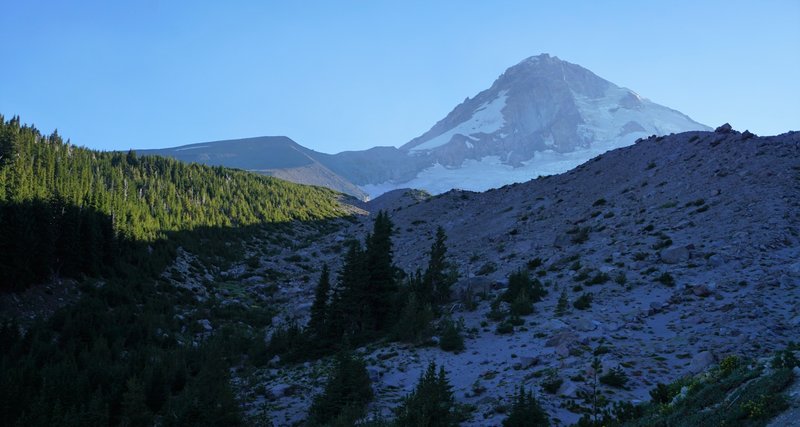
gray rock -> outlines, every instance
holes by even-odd
[[[690,252],[688,248],[684,247],[672,247],[663,250],[660,254],[661,261],[668,264],[675,264],[687,261],[690,257]]]
[[[560,234],[558,235],[557,235],[554,241],[553,246],[557,248],[565,248],[570,246],[571,244],[571,239],[569,235],[565,234]]]
[[[522,369],[526,369],[530,367],[538,365],[541,359],[537,356],[523,356],[519,358],[519,363]]]
[[[573,332],[569,331],[565,331],[554,335],[547,340],[545,344],[546,347],[557,347],[563,345],[571,345],[578,339],[577,335]]]
[[[268,391],[268,395],[273,399],[279,399],[293,395],[297,388],[296,386],[283,383],[281,383],[271,387]]]
[[[690,372],[695,374],[699,373],[703,371],[709,366],[715,362],[715,358],[713,354],[709,351],[703,351],[696,354],[692,359],[688,368]]]
[[[715,129],[715,133],[720,133],[724,134],[731,133],[732,129],[732,126],[728,123],[726,123],[722,125]]]
[[[205,331],[209,332],[213,330],[210,320],[206,319],[201,319],[196,322],[202,326]]]
[[[464,302],[469,297],[473,298],[477,295],[490,292],[492,285],[492,280],[486,277],[478,276],[461,280],[452,285],[451,290],[451,299]]]
[[[575,397],[578,391],[578,387],[573,381],[567,380],[562,384],[556,394],[569,397]]]
[[[379,381],[382,376],[382,372],[380,367],[375,366],[368,366],[367,368],[367,372],[370,379],[373,383],[375,383]]]
[[[704,284],[701,284],[696,286],[692,288],[692,293],[697,296],[701,297],[705,297],[710,296],[713,292],[712,287],[708,285]]]
[[[570,354],[570,347],[565,343],[557,346],[556,345],[555,352],[556,354],[561,357],[568,357]]]
[[[719,267],[723,265],[724,264],[724,260],[722,256],[718,254],[714,254],[708,258],[708,262],[711,266],[715,267]]]
[[[571,322],[574,328],[582,332],[587,332],[595,330],[598,326],[597,322],[587,319],[583,318],[579,318]]]

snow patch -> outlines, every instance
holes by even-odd
[[[494,100],[483,104],[474,111],[471,117],[448,131],[429,140],[411,149],[410,151],[428,150],[442,146],[450,142],[453,137],[458,134],[469,137],[471,135],[482,133],[485,134],[490,134],[499,130],[505,125],[505,120],[502,111],[506,104],[507,94],[508,90],[502,90]]]
[[[400,188],[414,188],[423,189],[433,194],[440,194],[453,189],[460,189],[474,191],[484,191],[494,188],[498,188],[508,184],[525,182],[538,177],[557,174],[566,172],[605,152],[616,148],[633,144],[636,139],[648,136],[642,132],[635,132],[610,141],[599,141],[588,147],[565,153],[548,150],[535,152],[534,157],[516,168],[503,162],[500,156],[487,156],[477,160],[467,159],[457,168],[449,168],[437,163],[421,172],[412,180],[400,183],[388,182],[361,186],[362,190],[369,194],[370,198],[375,198],[386,192]]]

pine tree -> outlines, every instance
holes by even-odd
[[[525,390],[524,386],[520,385],[518,391],[514,397],[510,413],[506,419],[502,423],[503,427],[546,427],[550,425],[548,416],[530,390]]]
[[[565,315],[569,307],[569,303],[567,295],[566,290],[562,290],[555,309],[555,315],[559,317]]]
[[[431,247],[428,265],[424,275],[424,283],[431,294],[432,299],[430,302],[436,304],[442,304],[448,301],[450,297],[450,288],[457,279],[457,275],[448,274],[447,270],[450,266],[446,258],[447,253],[446,242],[447,237],[443,228],[439,225],[436,232],[435,240]]]
[[[396,268],[393,263],[393,253],[391,237],[393,232],[393,224],[385,211],[380,211],[375,219],[372,233],[367,237],[366,248],[367,290],[364,301],[369,309],[370,317],[368,327],[373,331],[384,331],[390,324],[390,315],[392,311],[392,305],[397,288],[395,277]]]
[[[331,338],[336,339],[349,334],[362,334],[369,323],[370,308],[367,304],[369,291],[367,279],[366,258],[360,242],[353,240],[349,244],[342,268],[338,275],[338,283],[331,306],[331,322],[329,334]]]
[[[328,379],[322,394],[316,397],[309,411],[309,425],[326,425],[332,421],[344,416],[349,422],[344,424],[353,425],[355,421],[363,417],[367,404],[374,398],[369,377],[363,360],[347,352],[342,352],[337,357],[336,364],[333,372]]]
[[[401,406],[396,409],[396,425],[400,427],[415,427],[419,426],[436,427],[449,427],[458,425],[455,409],[455,402],[453,397],[452,388],[447,378],[443,367],[440,367],[437,375],[435,362],[431,362],[426,371],[421,377],[414,391],[405,398]]]
[[[315,298],[310,310],[311,316],[307,328],[309,333],[313,336],[319,338],[325,337],[327,332],[326,327],[328,320],[328,303],[330,287],[329,272],[328,264],[324,264],[322,270],[319,281],[315,290]]]

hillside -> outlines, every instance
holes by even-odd
[[[36,128],[21,125],[18,116],[7,121],[0,115],[0,232],[3,236],[0,248],[0,289],[19,288],[59,273],[71,278],[82,273],[97,274],[125,245],[124,241],[150,241],[165,237],[164,233],[207,227],[239,227],[263,223],[322,220],[344,215],[348,212],[339,195],[326,189],[305,186],[225,168],[182,163],[171,159],[153,156],[138,157],[135,153],[104,153],[73,146],[55,133],[45,137]]]
[[[700,410],[709,419],[764,425],[782,410],[797,411],[796,342],[800,341],[800,131],[764,138],[722,126],[714,132],[697,131],[644,139],[601,155],[568,172],[484,192],[452,191],[434,197],[417,190],[396,190],[365,204],[372,215],[341,216],[362,211],[341,205],[334,192],[217,167],[190,165],[156,157],[93,152],[62,143],[56,134],[45,137],[14,119],[2,127],[3,156],[18,167],[1,167],[7,207],[52,196],[41,183],[53,182],[68,206],[82,199],[108,200],[115,210],[81,208],[146,244],[134,246],[139,256],[116,274],[74,278],[78,301],[35,323],[28,314],[56,283],[8,298],[23,316],[10,324],[0,312],[0,342],[9,350],[0,356],[0,415],[22,425],[152,424],[175,425],[293,425],[321,412],[320,401],[350,349],[364,369],[352,375],[370,390],[365,408],[374,425],[387,426],[434,361],[451,385],[459,426],[500,426],[513,410],[512,399],[520,385],[530,390],[554,425],[587,424],[593,412],[610,417],[609,425],[691,424]],[[145,192],[167,187],[178,205],[194,200],[207,179],[209,191],[233,183],[221,216],[207,212],[187,222],[155,217],[146,222],[116,222],[118,209],[148,213]],[[323,264],[329,266],[328,313],[333,339],[311,329]],[[447,264],[459,274],[446,295],[424,287],[451,278]],[[275,204],[260,217],[247,213],[265,197]],[[442,349],[454,334],[463,338],[464,348]],[[180,243],[166,256],[158,252],[163,242]],[[436,251],[447,260],[432,274]],[[102,185],[118,175],[123,178],[120,187]],[[431,305],[412,303],[428,293]]]
[[[363,200],[367,198],[366,193],[318,161],[317,157],[325,156],[301,146],[287,137],[257,137],[233,140],[215,141],[169,148],[150,150],[139,150],[139,154],[169,157],[185,162],[227,167],[245,170],[279,178],[296,183],[326,187],[342,193],[348,194]]]
[[[453,306],[453,318],[465,320],[466,350],[455,355],[438,349],[395,344],[362,348],[377,395],[373,409],[388,415],[400,397],[408,393],[431,359],[447,369],[457,400],[474,408],[466,425],[499,425],[503,415],[496,409],[520,382],[533,387],[549,414],[567,424],[577,421],[585,406],[586,376],[595,353],[601,358],[603,373],[620,366],[629,381],[624,389],[603,386],[602,393],[611,400],[646,401],[655,383],[669,383],[690,372],[700,372],[728,355],[768,356],[798,340],[800,268],[800,132],[771,137],[760,137],[722,127],[715,132],[688,132],[666,137],[652,137],[602,155],[569,172],[483,193],[455,191],[421,201],[405,196],[380,201],[382,209],[393,200],[400,201],[389,211],[396,228],[394,259],[406,272],[423,266],[437,225],[447,232],[449,253],[463,279],[455,285],[455,296],[469,289],[477,307],[471,312],[465,299]],[[321,384],[312,373],[325,368],[321,361],[307,365],[295,365],[255,375],[272,387],[290,386],[301,393],[267,396],[273,419],[289,421],[303,416],[309,397]],[[508,275],[520,268],[541,281],[549,293],[511,334],[496,332],[506,321],[492,320],[492,300],[505,290]],[[284,321],[307,313],[312,288],[296,284],[279,317]],[[336,245],[346,236],[364,232],[363,222],[297,254],[301,257]],[[568,300],[568,311],[560,317],[553,314],[562,291]],[[543,383],[553,376],[562,381],[553,395],[543,390]],[[579,309],[572,306],[584,294],[592,294],[591,302]],[[337,256],[326,261],[337,266]]]

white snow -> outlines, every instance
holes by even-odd
[[[400,188],[414,188],[423,189],[433,194],[440,194],[455,188],[473,191],[485,191],[492,188],[498,188],[511,183],[525,182],[538,177],[566,172],[594,157],[615,148],[630,145],[638,138],[645,135],[639,131],[611,141],[600,141],[589,147],[566,153],[560,153],[550,150],[536,152],[532,159],[522,162],[523,166],[515,168],[502,162],[500,156],[488,156],[478,160],[466,159],[459,168],[448,168],[438,163],[431,167],[420,172],[417,177],[409,181],[400,183],[389,182],[360,186],[372,199],[386,192]]]
[[[632,139],[631,142],[639,137],[655,134],[661,135],[682,132],[688,129],[699,129],[698,125],[687,117],[683,116],[668,108],[653,103],[641,97],[633,91],[612,85],[606,91],[605,96],[598,98],[591,98],[572,92],[580,113],[585,124],[579,126],[578,133],[583,137],[585,141],[594,144],[602,144],[615,141],[620,141],[611,148],[618,148],[629,144],[622,144],[619,133],[628,122],[635,122],[641,125],[645,130]],[[620,107],[622,100],[632,96],[642,103],[641,108],[631,109]]]
[[[454,136],[459,134],[468,137],[472,135],[481,133],[488,134],[498,131],[505,125],[505,121],[502,111],[506,104],[507,94],[507,90],[503,90],[498,95],[498,97],[491,101],[483,104],[475,110],[470,118],[444,133],[433,138],[415,147],[411,148],[411,151],[429,150],[447,144]]]

